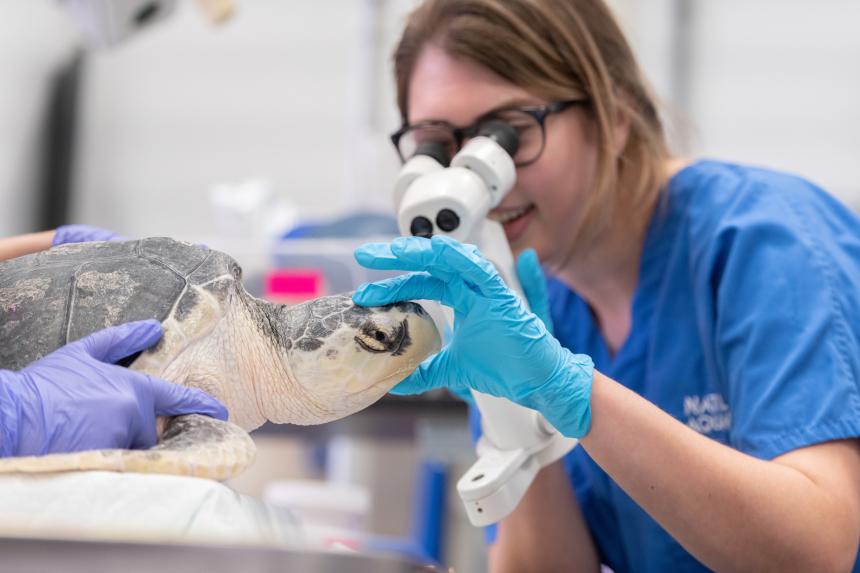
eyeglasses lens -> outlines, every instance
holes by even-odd
[[[398,147],[401,157],[406,161],[414,155],[419,146],[426,143],[440,143],[446,151],[449,158],[454,156],[458,150],[458,144],[456,138],[451,129],[443,125],[423,125],[419,124],[406,131],[401,137],[398,143]]]
[[[518,150],[513,158],[516,165],[521,165],[534,161],[541,154],[544,143],[543,127],[539,121],[531,114],[525,111],[515,109],[500,111],[487,117],[474,127],[474,133],[480,133],[482,125],[491,121],[502,120],[516,129],[520,139]],[[452,158],[460,149],[460,143],[454,133],[453,128],[444,124],[417,124],[403,133],[398,142],[398,149],[403,160],[407,160],[413,156],[420,145],[431,142],[442,144]]]
[[[515,164],[520,165],[534,161],[541,154],[544,140],[543,129],[539,121],[532,115],[522,110],[513,110],[500,111],[487,120],[502,120],[516,130],[519,136],[519,146],[513,157]]]

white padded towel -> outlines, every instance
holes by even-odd
[[[224,484],[211,480],[182,476],[92,471],[42,475],[9,475],[0,477],[0,534],[46,537],[78,537],[118,540],[261,544],[295,548],[306,546],[303,528],[289,511],[264,504],[256,499],[236,493]]]

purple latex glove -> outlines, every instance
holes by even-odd
[[[193,413],[204,414],[225,420],[228,412],[221,403],[200,390],[181,386],[115,365],[116,361],[150,347],[162,337],[162,329],[159,321],[147,320],[123,324],[97,332],[63,347],[16,372],[0,369],[0,456],[19,456],[109,448],[149,448],[157,442],[155,416],[170,416]]]
[[[127,240],[127,238],[115,232],[100,228],[86,225],[64,225],[57,228],[54,236],[52,240],[52,246],[63,245],[61,244],[101,241],[122,241]]]

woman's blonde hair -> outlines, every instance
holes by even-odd
[[[487,68],[508,81],[547,101],[563,100],[584,97],[589,100],[588,110],[598,133],[598,152],[595,188],[584,211],[581,228],[575,239],[586,244],[613,220],[616,207],[627,209],[626,214],[638,218],[652,206],[664,182],[664,163],[670,154],[654,99],[620,27],[602,0],[426,0],[410,14],[394,56],[398,104],[404,124],[408,118],[409,85],[418,55],[429,42],[452,56],[466,58]],[[629,136],[621,154],[617,157],[613,141],[619,111],[630,121]]]

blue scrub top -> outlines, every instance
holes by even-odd
[[[795,449],[829,440],[860,437],[860,220],[843,205],[807,181],[791,175],[715,161],[700,161],[682,170],[671,179],[648,230],[641,259],[639,280],[633,299],[631,332],[615,356],[610,354],[586,302],[559,281],[548,280],[549,297],[556,338],[571,351],[591,355],[598,370],[631,389],[698,432],[757,458],[770,459]],[[564,458],[577,498],[603,562],[617,572],[708,571],[632,500],[580,447]],[[707,528],[709,515],[701,515],[701,528]],[[677,471],[685,471],[681,459]]]

